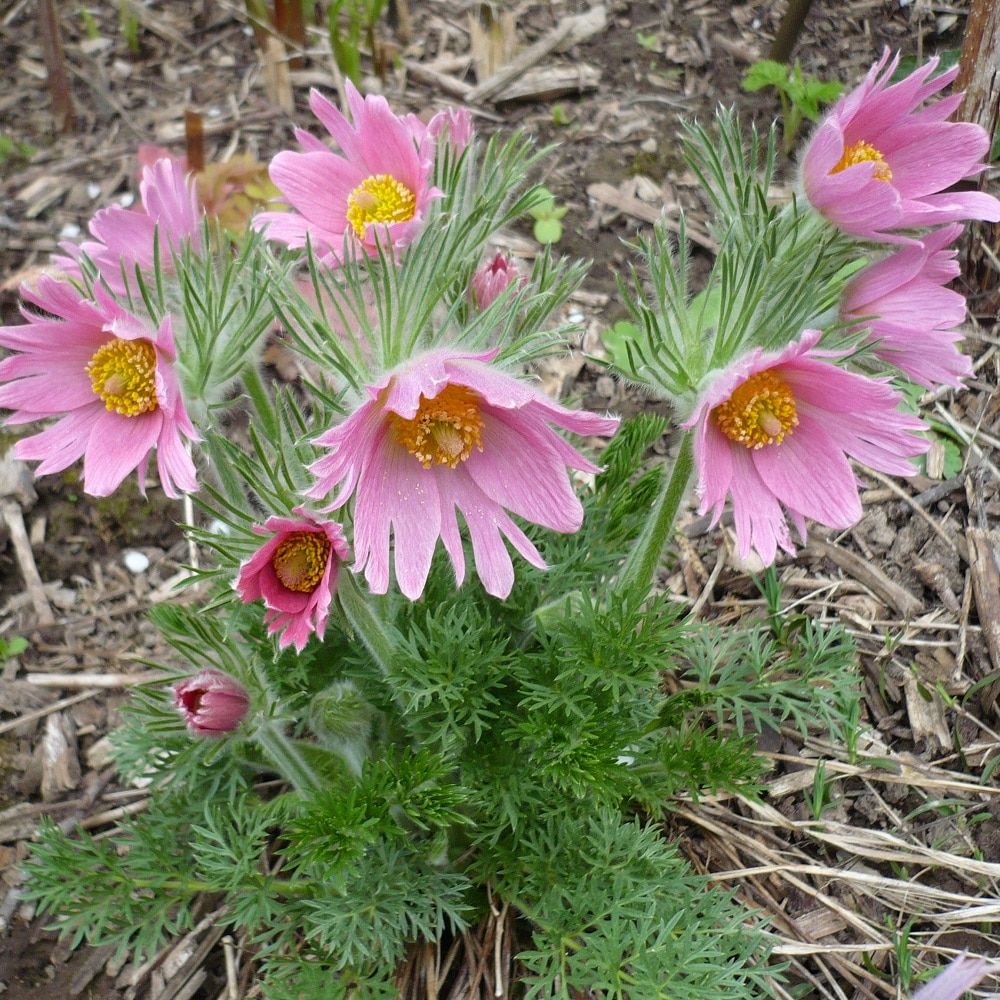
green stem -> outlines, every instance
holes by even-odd
[[[375,614],[369,602],[361,592],[352,574],[341,573],[337,588],[337,595],[347,620],[376,663],[386,681],[390,678],[393,661],[397,658],[397,648],[381,620]]]
[[[277,721],[272,719],[260,719],[254,735],[270,761],[283,777],[292,783],[299,792],[308,793],[319,791],[324,787],[321,779],[312,768],[293,740],[288,738]]]
[[[664,547],[670,536],[680,503],[686,491],[693,469],[693,433],[689,431],[684,434],[679,451],[669,478],[665,477],[655,504],[640,536],[625,563],[615,588],[621,593],[638,590],[643,597],[650,587]]]

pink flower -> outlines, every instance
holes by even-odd
[[[414,115],[407,115],[406,121],[415,140],[422,147],[428,142],[435,143],[443,137],[447,140],[448,145],[455,156],[459,155],[465,150],[472,138],[474,130],[470,111],[464,107],[449,106],[433,115],[426,124]]]
[[[474,273],[470,283],[470,287],[474,302],[479,309],[486,309],[497,297],[500,293],[513,283],[524,284],[527,280],[514,258],[499,252],[493,258]]]
[[[203,736],[221,736],[236,729],[245,717],[250,705],[249,695],[243,685],[229,675],[219,670],[207,668],[173,687],[175,707],[181,712],[187,727],[192,733]]]
[[[701,512],[712,511],[717,522],[727,497],[731,495],[739,551],[745,559],[754,548],[766,564],[774,561],[777,547],[793,552],[785,512],[804,540],[806,517],[833,528],[847,528],[863,514],[849,457],[889,474],[907,476],[915,471],[905,458],[927,450],[927,441],[911,432],[923,429],[922,422],[897,410],[901,396],[882,382],[843,370],[829,360],[834,354],[815,349],[821,332],[806,330],[799,339],[774,355],[755,349],[718,374],[700,397],[685,427],[695,427],[694,449]]]
[[[959,274],[955,248],[943,249],[963,231],[960,223],[928,233],[921,244],[905,247],[862,271],[846,287],[841,306],[841,317],[845,320],[869,318],[866,322],[875,341],[874,354],[897,367],[913,381],[928,387],[940,383],[957,387],[972,373],[970,359],[955,347],[963,337],[955,328],[964,321],[966,310],[965,297],[943,286]]]
[[[269,175],[293,210],[288,212],[262,212],[252,222],[257,229],[267,227],[267,236],[294,248],[305,247],[307,237],[326,264],[339,264],[346,248],[358,247],[369,256],[377,256],[378,248],[400,250],[411,242],[423,225],[430,201],[441,193],[428,184],[433,156],[431,143],[416,141],[411,124],[393,114],[384,98],[370,95],[363,98],[349,81],[345,84],[354,126],[315,88],[310,93],[310,108],[335,139],[343,155],[337,155],[308,133],[296,129],[296,135],[306,152],[283,151],[273,158]]]
[[[978,124],[945,121],[960,105],[960,93],[921,107],[925,100],[951,83],[958,71],[957,66],[929,80],[939,62],[936,57],[895,85],[889,82],[899,63],[899,54],[890,61],[888,48],[859,86],[839,100],[822,122],[804,153],[802,177],[805,191],[812,206],[842,231],[864,238],[897,243],[912,242],[891,232],[967,219],[1000,220],[1000,200],[981,192],[946,192],[954,183],[981,173],[991,144],[988,135]]]
[[[933,979],[918,989],[913,995],[912,1000],[960,1000],[964,994],[978,983],[992,970],[982,958],[973,958],[962,954]]]
[[[107,286],[118,295],[126,292],[122,271],[131,279],[137,267],[146,274],[153,272],[156,253],[165,274],[173,271],[172,255],[179,252],[186,239],[197,252],[201,247],[202,212],[199,206],[194,183],[185,176],[183,163],[176,158],[165,157],[142,169],[140,187],[141,210],[130,210],[114,205],[98,211],[89,223],[89,230],[94,239],[79,244],[63,243],[62,248],[68,256],[55,256],[52,261],[73,277],[79,277],[81,255],[86,254],[96,266]]]
[[[39,278],[35,291],[22,285],[22,297],[50,315],[23,312],[28,325],[0,327],[0,346],[19,352],[0,363],[0,405],[15,411],[7,423],[28,423],[63,413],[61,419],[42,432],[16,442],[14,454],[18,459],[41,460],[37,475],[60,472],[83,455],[85,492],[97,496],[110,495],[130,472],[137,469],[142,489],[150,455],[155,447],[160,481],[167,496],[197,489],[195,469],[183,439],[198,440],[184,406],[174,366],[176,356],[170,317],[165,317],[157,331],[126,311],[99,287],[95,289],[96,301],[84,300],[74,286],[46,275]]]
[[[242,601],[248,603],[262,598],[266,606],[265,619],[269,636],[281,631],[278,642],[280,648],[293,644],[300,653],[312,632],[323,639],[341,562],[350,555],[341,524],[333,521],[317,521],[307,515],[302,508],[295,508],[296,518],[270,517],[263,526],[253,526],[256,533],[273,535],[252,557],[241,565],[235,587]]]
[[[594,472],[598,468],[573,449],[549,426],[550,422],[579,434],[612,435],[619,420],[562,407],[518,379],[488,365],[498,352],[465,353],[445,348],[427,352],[395,370],[367,389],[367,399],[342,423],[321,435],[315,443],[332,451],[309,466],[318,479],[309,496],[324,497],[336,486],[340,488],[329,509],[341,508],[355,494],[354,535],[357,565],[376,594],[388,590],[390,529],[394,537],[395,576],[400,589],[411,600],[421,596],[439,536],[461,584],[465,574],[465,559],[455,511],[460,511],[469,530],[477,573],[490,594],[506,598],[514,582],[513,567],[503,537],[535,567],[546,568],[540,554],[507,512],[559,532],[576,532],[582,523],[583,509],[567,477],[567,467]]]

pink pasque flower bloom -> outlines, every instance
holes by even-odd
[[[467,147],[471,141],[474,131],[471,113],[466,107],[450,106],[433,115],[426,124],[415,115],[408,115],[405,120],[414,139],[421,148],[426,148],[427,143],[437,144],[444,137],[454,156],[459,156]]]
[[[430,201],[441,193],[430,185],[434,143],[418,141],[409,122],[393,114],[383,96],[362,97],[350,82],[346,82],[347,98],[354,125],[314,88],[310,94],[310,108],[335,139],[343,155],[337,155],[308,133],[296,129],[296,135],[305,152],[280,151],[273,159],[268,174],[293,211],[259,213],[252,222],[256,229],[267,227],[267,236],[294,248],[305,247],[307,236],[325,264],[339,264],[346,246],[376,257],[379,244],[385,250],[399,251],[409,244],[423,226]]]
[[[755,349],[719,372],[699,398],[685,427],[695,427],[694,450],[701,514],[711,510],[717,523],[728,495],[731,499],[740,554],[745,559],[754,548],[766,564],[773,562],[778,547],[794,552],[785,513],[805,540],[805,517],[835,528],[847,528],[863,514],[849,457],[888,474],[907,476],[915,471],[905,458],[927,451],[927,441],[913,432],[923,430],[923,423],[897,409],[902,396],[883,383],[842,369],[829,360],[838,355],[815,349],[822,333],[808,330],[777,354]]]
[[[342,525],[335,521],[315,521],[301,508],[295,508],[296,518],[270,517],[263,526],[255,524],[254,532],[272,535],[252,557],[241,565],[234,587],[242,600],[247,603],[260,599],[266,604],[265,620],[269,636],[281,631],[277,644],[282,648],[293,645],[300,653],[313,632],[323,639],[341,562],[350,556]]]
[[[599,471],[549,426],[550,422],[578,434],[611,436],[618,427],[618,419],[564,408],[524,382],[489,365],[498,352],[466,353],[444,348],[423,353],[367,388],[367,399],[342,423],[321,435],[315,443],[331,451],[309,466],[318,480],[309,495],[320,499],[339,486],[329,509],[343,507],[354,494],[354,541],[357,563],[375,593],[388,591],[390,530],[394,539],[395,576],[401,592],[414,601],[422,593],[439,536],[461,585],[465,574],[465,559],[456,513],[460,511],[469,530],[477,573],[489,594],[507,597],[515,579],[504,537],[535,567],[546,568],[540,554],[507,512],[559,532],[576,532],[582,523],[583,509],[567,477],[567,467],[592,472]]]
[[[927,233],[921,244],[905,247],[861,271],[846,287],[841,305],[841,318],[846,321],[865,318],[875,344],[872,353],[899,368],[910,380],[929,387],[939,383],[957,387],[972,373],[971,360],[955,347],[963,336],[955,328],[965,320],[966,306],[964,295],[943,286],[960,274],[955,248],[945,249],[964,229],[960,223]]]
[[[895,85],[889,82],[899,63],[898,53],[891,61],[888,47],[858,87],[840,99],[825,117],[805,150],[801,176],[807,197],[815,209],[841,230],[866,239],[900,243],[913,242],[893,231],[972,219],[1000,221],[1000,201],[984,192],[947,192],[954,183],[981,173],[991,144],[988,134],[978,124],[946,121],[959,105],[963,95],[955,94],[920,108],[925,100],[951,83],[959,70],[957,66],[930,79],[938,64],[936,56]]]
[[[525,284],[527,279],[514,258],[498,251],[493,259],[482,266],[474,274],[470,283],[470,288],[474,302],[480,310],[486,309],[507,287],[514,283],[521,285]]]
[[[130,472],[137,469],[142,489],[151,452],[155,449],[160,482],[167,496],[197,490],[195,468],[183,440],[199,440],[186,412],[174,366],[176,355],[170,316],[165,317],[157,331],[126,311],[100,287],[95,288],[96,301],[85,300],[74,286],[46,275],[39,278],[35,290],[22,285],[21,296],[50,315],[23,312],[28,324],[0,327],[0,345],[17,352],[0,363],[0,406],[14,410],[7,423],[29,423],[59,414],[64,415],[49,428],[15,443],[15,458],[40,461],[36,475],[60,472],[82,456],[84,461],[84,490],[95,497],[112,494]]]
[[[953,961],[933,979],[919,988],[913,995],[912,1000],[960,1000],[966,992],[976,985],[993,970],[984,959],[961,955]]]
[[[221,736],[236,729],[244,719],[249,709],[250,703],[248,692],[236,679],[219,670],[207,668],[192,677],[173,686],[174,706],[180,711],[187,727],[193,734],[204,736]]]
[[[140,186],[141,211],[113,205],[96,212],[88,227],[93,238],[78,245],[69,242],[60,244],[67,256],[53,256],[53,262],[73,277],[80,277],[80,258],[85,253],[96,266],[104,282],[118,295],[126,292],[122,271],[131,279],[137,266],[143,273],[152,273],[157,253],[163,273],[173,273],[172,255],[180,252],[183,242],[188,240],[196,252],[201,250],[203,212],[199,205],[194,181],[186,176],[183,162],[173,157],[164,157],[142,168]]]

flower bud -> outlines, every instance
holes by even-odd
[[[515,282],[523,284],[526,280],[517,263],[513,258],[498,252],[493,259],[476,271],[471,280],[470,286],[473,299],[478,309],[485,309],[510,285]]]
[[[247,714],[249,707],[249,696],[243,685],[229,675],[214,669],[204,669],[194,676],[173,687],[175,705],[182,715],[189,731],[201,736],[218,736],[236,729]]]

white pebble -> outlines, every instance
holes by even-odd
[[[210,533],[218,535],[227,536],[231,534],[231,527],[224,522],[216,518],[211,521],[208,526],[208,529]]]
[[[101,186],[96,183],[92,182],[87,185],[86,190],[87,195],[91,200],[98,198],[102,192]]]
[[[73,223],[67,223],[60,229],[59,236],[62,239],[76,239],[80,234],[81,230],[79,226]]]
[[[127,208],[133,204],[136,196],[131,192],[127,192],[119,197],[118,202],[122,207]]]
[[[123,560],[125,566],[128,571],[136,575],[144,572],[148,569],[150,562],[148,557],[140,551],[134,550],[129,550],[124,553]]]
[[[568,318],[571,323],[579,323],[583,321],[584,317],[583,312],[575,308],[571,308],[568,313]]]

